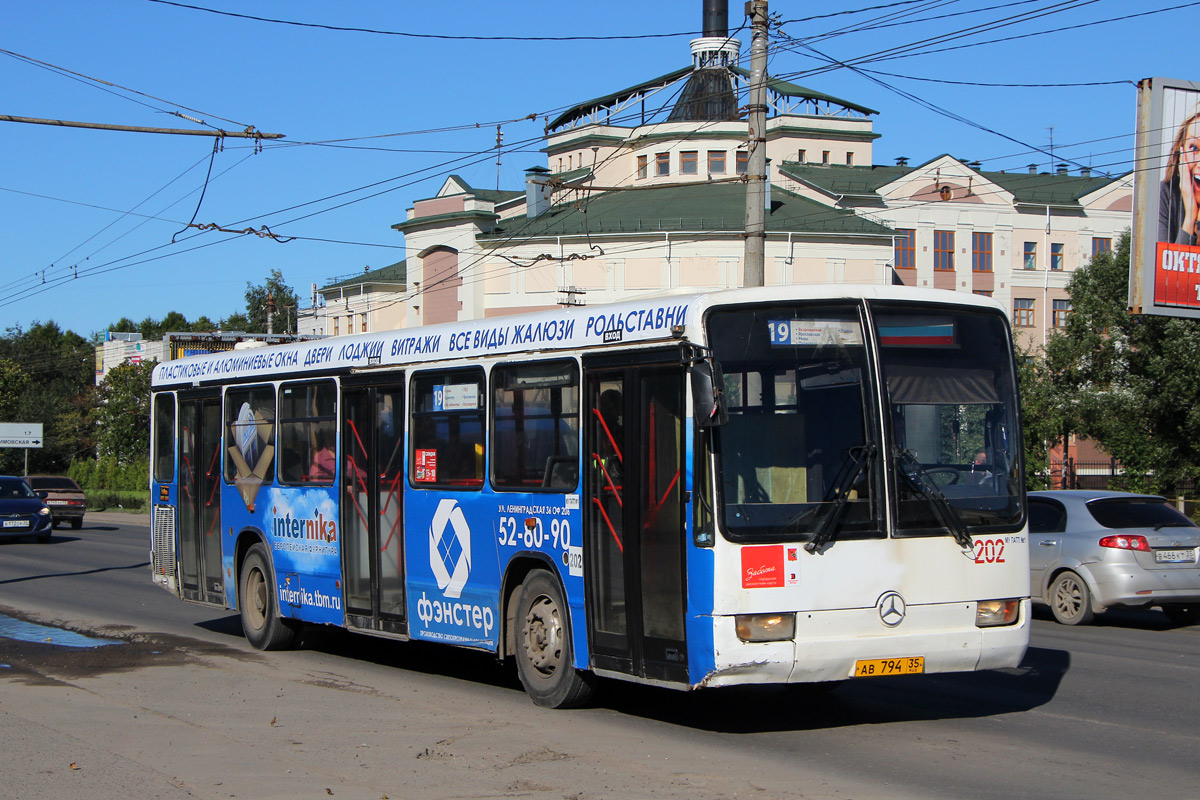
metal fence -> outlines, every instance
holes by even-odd
[[[1082,489],[1127,491],[1137,486],[1145,476],[1140,474],[1131,474],[1117,459],[1089,461],[1083,461],[1069,458],[1065,460],[1051,460],[1049,464],[1049,489]],[[1176,485],[1174,495],[1195,495],[1197,489],[1195,480],[1187,479]]]

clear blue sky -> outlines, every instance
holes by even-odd
[[[312,284],[401,260],[403,237],[391,229],[415,200],[432,195],[451,171],[478,187],[495,188],[495,142],[495,123],[538,114],[539,120],[505,124],[505,146],[536,140],[503,156],[501,187],[521,189],[523,168],[545,162],[537,141],[546,115],[690,64],[689,42],[700,26],[702,0],[607,0],[602,3],[488,2],[181,0],[197,7],[296,22],[410,33],[481,37],[623,36],[679,33],[674,37],[597,41],[490,41],[419,38],[305,27],[226,16],[147,0],[0,0],[0,48],[25,58],[0,53],[0,114],[153,127],[196,128],[172,110],[233,130],[249,125],[288,137],[256,154],[248,142],[230,139],[217,155],[197,214],[213,143],[209,138],[65,129],[0,121],[0,260],[0,330],[48,320],[88,337],[124,316],[136,321],[173,311],[216,319],[244,309],[245,282],[261,283],[273,267],[305,299]],[[874,163],[891,165],[899,155],[920,163],[944,152],[983,163],[985,169],[1022,170],[1033,161],[1048,169],[1052,127],[1056,158],[1118,174],[1131,169],[1136,79],[1153,76],[1200,79],[1193,55],[1200,5],[1182,0],[957,0],[808,2],[771,0],[771,15],[788,21],[888,5],[873,11],[787,23],[783,32],[844,63],[894,47],[904,57],[860,65],[883,84],[849,68],[822,70],[820,56],[776,38],[770,73],[878,110]],[[925,47],[968,47],[912,56],[914,43],[1017,15],[1032,19]],[[181,230],[195,213],[195,221],[239,229],[267,225],[293,242]],[[913,77],[992,84],[1130,83],[1062,88],[965,86],[919,81]],[[1053,30],[1184,5],[1174,11],[1062,31]],[[142,93],[119,90],[26,61],[31,59]],[[949,118],[893,91],[888,85],[979,126]],[[743,1],[730,0],[730,29],[742,24]]]

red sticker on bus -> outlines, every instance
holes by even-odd
[[[437,478],[437,451],[432,449],[424,450],[415,450],[415,460],[414,481],[419,482],[436,482]]]
[[[784,586],[784,550],[782,545],[743,547],[741,551],[742,575],[742,588],[771,588]]]

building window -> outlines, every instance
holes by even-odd
[[[976,272],[993,272],[993,234],[977,232],[972,234],[972,270]]]
[[[1013,324],[1017,327],[1034,327],[1034,320],[1035,300],[1027,298],[1014,298],[1014,307]]]
[[[1037,242],[1024,242],[1023,261],[1023,265],[1024,269],[1031,270],[1037,269]]]
[[[1112,238],[1105,238],[1093,237],[1092,242],[1092,254],[1093,258],[1098,255],[1112,251]]]
[[[853,166],[854,160],[854,156],[853,152],[846,152],[846,166]]]
[[[1071,304],[1070,300],[1060,299],[1052,300],[1052,323],[1055,328],[1062,328],[1066,326],[1068,316],[1071,312]]]
[[[993,290],[973,290],[972,294],[976,295],[989,298],[993,297]]]
[[[954,269],[954,231],[938,231],[934,230],[934,269],[948,271]]]
[[[333,326],[332,335],[337,336],[339,335],[339,318],[335,317],[332,318]]]
[[[822,151],[822,164],[827,165],[830,163],[830,151]]]
[[[368,332],[367,319],[367,314],[363,312],[360,316],[360,330],[364,333]]]
[[[806,149],[799,149],[797,157],[797,161],[801,163],[806,163]]]
[[[656,154],[656,176],[668,176],[670,173],[670,154],[666,152]]]
[[[1061,271],[1064,265],[1064,243],[1051,243],[1050,258],[1050,269]]]
[[[698,151],[680,151],[680,173],[686,175],[694,175],[698,174]]]
[[[916,231],[912,229],[897,229],[896,234],[894,248],[895,267],[899,269],[915,269],[915,237]]]
[[[736,173],[740,175],[746,174],[748,169],[748,151],[740,150],[736,152]]]
[[[721,150],[715,151],[708,151],[708,174],[725,174],[726,170],[726,151]]]
[[[352,334],[355,332],[354,327],[354,318],[352,314],[347,314],[347,334]]]
[[[639,155],[637,158],[637,179],[644,179],[648,177],[648,157],[645,155]]]

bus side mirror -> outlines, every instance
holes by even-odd
[[[723,376],[719,365],[712,357],[694,361],[689,370],[695,423],[698,428],[714,427],[726,424],[728,420],[728,412],[724,393]]]

